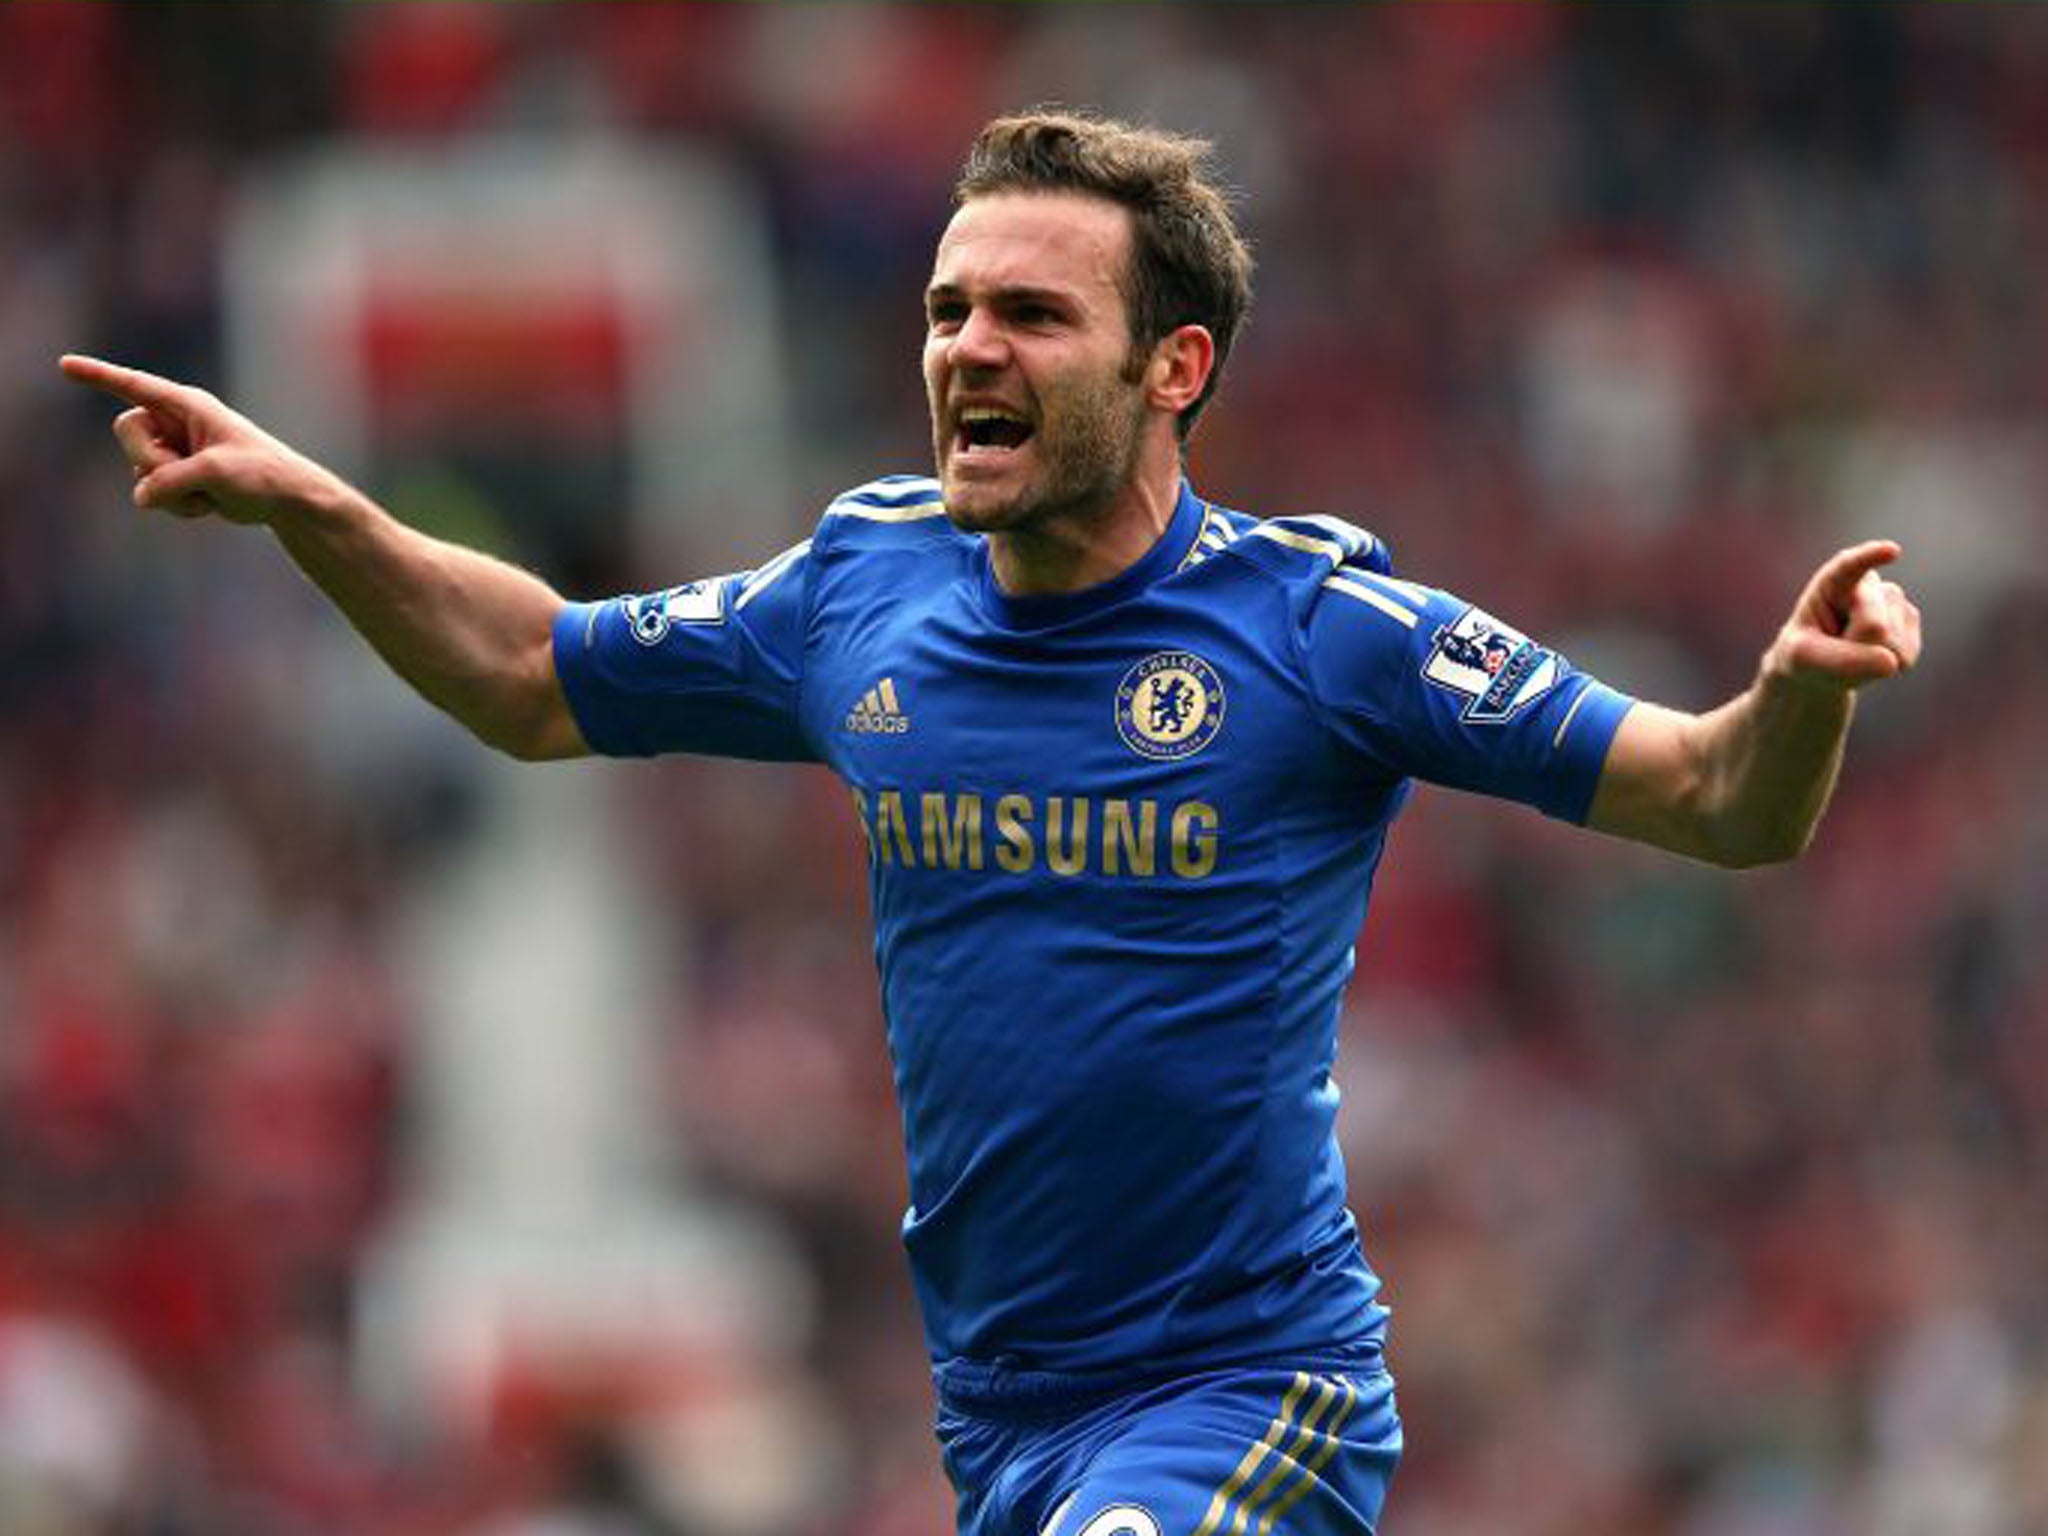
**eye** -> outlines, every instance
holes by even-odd
[[[968,308],[963,301],[949,299],[936,299],[928,302],[927,313],[929,329],[941,332],[957,329],[964,320]]]

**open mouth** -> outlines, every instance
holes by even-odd
[[[1031,424],[1020,416],[996,407],[969,407],[957,412],[954,439],[955,451],[972,454],[1006,452],[1019,448],[1032,437],[1034,430]]]

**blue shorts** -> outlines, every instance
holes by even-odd
[[[959,1536],[1372,1536],[1403,1445],[1391,1377],[1375,1356],[1372,1363],[1323,1369],[1264,1368],[1217,1370],[1150,1385],[1060,1412],[1044,1402],[964,1408],[942,1391],[937,1428],[946,1471],[957,1493]]]

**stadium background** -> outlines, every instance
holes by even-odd
[[[1447,794],[1425,794],[1394,837],[1344,1030],[1345,1137],[1371,1253],[1388,1278],[1411,1445],[1389,1528],[1441,1536],[2048,1532],[2048,608],[2048,92],[2048,16],[2020,8],[113,7],[10,4],[0,9],[0,1520],[10,1536],[689,1532],[915,1536],[946,1530],[916,1332],[894,1234],[902,1196],[850,815],[819,773],[699,764],[522,770],[598,806],[634,923],[616,950],[654,980],[638,1117],[660,1216],[709,1247],[664,1306],[517,1318],[480,1361],[386,1346],[393,1237],[436,1199],[438,996],[416,930],[475,908],[460,871],[524,869],[511,900],[549,905],[545,862],[489,862],[536,834],[501,775],[385,684],[335,672],[336,628],[257,534],[134,519],[101,403],[59,384],[54,354],[87,349],[228,389],[226,232],[256,179],[310,151],[634,150],[719,167],[760,207],[777,328],[762,413],[782,420],[776,495],[683,509],[656,567],[608,498],[604,420],[564,460],[529,423],[427,417],[368,479],[410,516],[516,552],[577,593],[676,581],[778,549],[835,488],[923,462],[916,299],[957,153],[986,114],[1039,99],[1091,103],[1217,136],[1261,258],[1260,307],[1193,458],[1208,494],[1263,510],[1336,510],[1385,534],[1405,571],[1468,592],[1629,688],[1700,707],[1738,687],[1801,578],[1838,540],[1897,535],[1930,626],[1924,673],[1867,701],[1834,812],[1803,865],[1736,878],[1698,871]],[[571,1008],[554,1039],[610,1038]]]

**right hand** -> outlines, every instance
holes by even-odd
[[[1898,675],[1916,665],[1922,649],[1921,613],[1900,585],[1879,576],[1878,571],[1898,558],[1902,550],[1896,542],[1880,538],[1840,550],[1814,573],[1764,660],[1764,674],[1844,692]]]
[[[114,421],[112,430],[135,474],[134,504],[188,518],[216,516],[242,524],[271,522],[279,513],[307,503],[334,484],[332,475],[224,404],[210,392],[95,358],[67,353],[58,365],[68,377],[108,392],[129,405]]]

